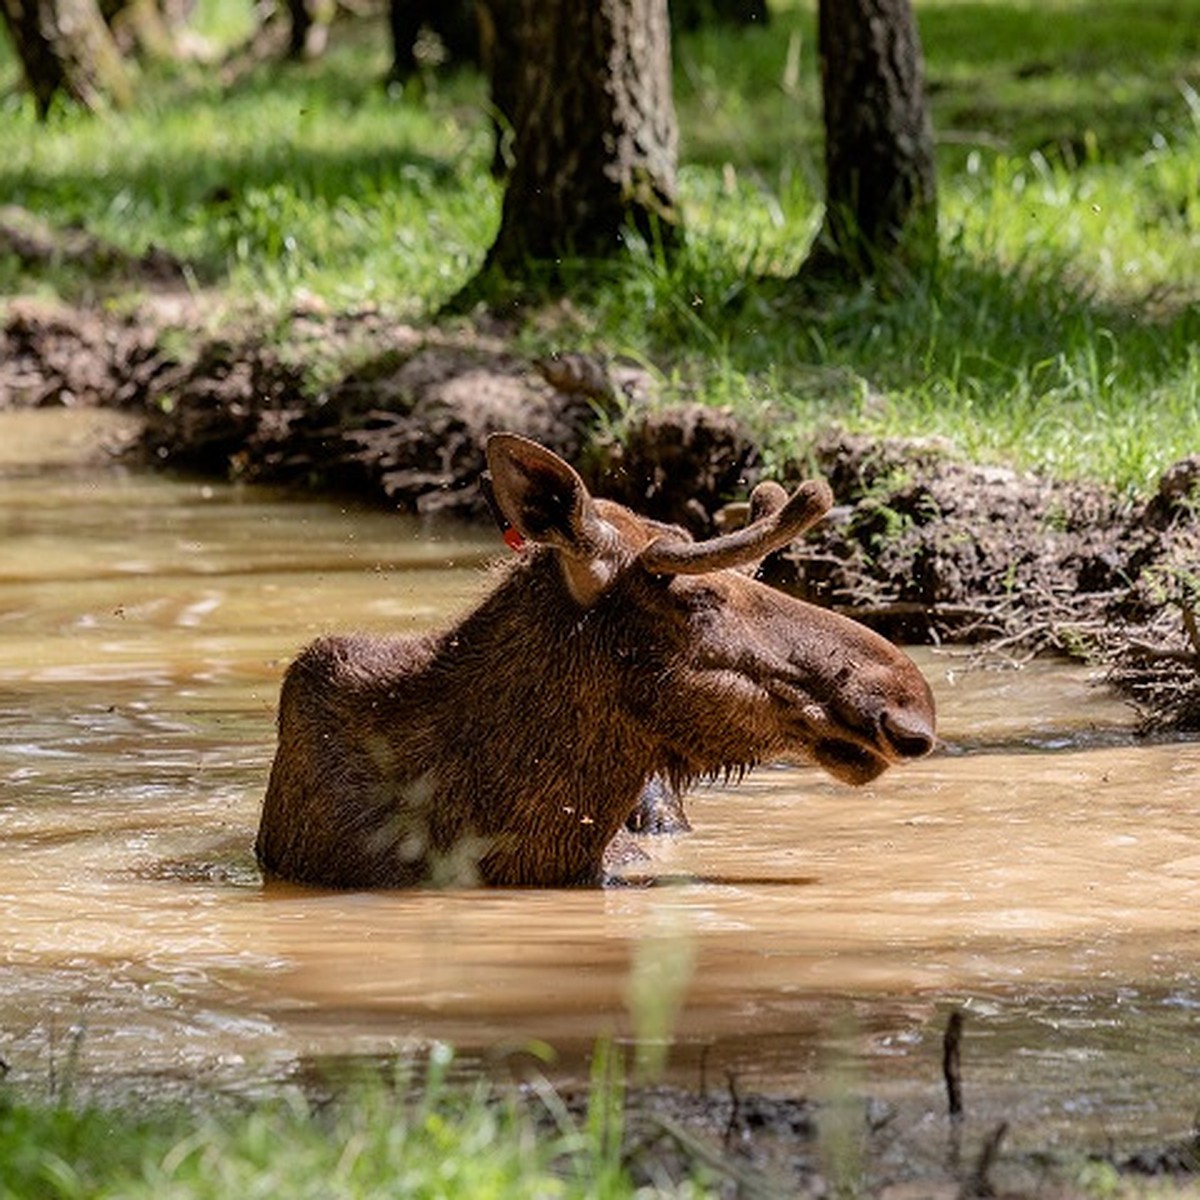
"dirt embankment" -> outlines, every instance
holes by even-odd
[[[105,318],[93,312],[15,308],[0,331],[0,407],[93,404],[121,407],[144,416],[143,434],[126,452],[168,468],[356,493],[406,510],[486,519],[478,484],[485,435],[504,428],[535,438],[577,464],[593,489],[704,536],[716,529],[725,501],[746,491],[763,473],[758,447],[732,415],[695,405],[663,405],[652,377],[642,370],[577,354],[533,361],[513,352],[500,329],[417,330],[368,313],[344,318],[297,313],[284,349],[250,333],[206,341],[185,357],[170,353],[172,339],[146,320]],[[931,442],[876,441],[829,431],[816,435],[805,456],[833,485],[838,507],[781,565],[789,585],[903,640],[969,643],[1018,658],[1050,650],[1091,655],[1109,663],[1113,680],[1140,704],[1149,728],[1200,730],[1200,454],[1173,465],[1148,500],[1134,504],[1101,488],[963,462],[949,446]],[[357,363],[318,379],[311,363]]]

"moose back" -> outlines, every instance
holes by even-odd
[[[803,602],[752,579],[754,565],[820,519],[832,502],[824,482],[806,482],[789,498],[778,485],[762,484],[752,498],[753,520],[742,529],[705,541],[590,495],[576,471],[547,449],[514,434],[495,434],[486,445],[496,504],[526,544],[488,596],[452,628],[422,637],[326,636],[307,647],[288,668],[281,691],[276,751],[255,846],[266,876],[335,887],[564,886],[598,882],[607,848],[636,806],[646,781],[658,773],[678,785],[715,773],[736,773],[775,757],[815,762],[845,783],[864,784],[893,764],[926,754],[934,744],[934,706],[926,681],[910,659],[879,635],[840,615]]]

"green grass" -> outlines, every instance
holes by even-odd
[[[573,1118],[548,1088],[539,1099],[519,1098],[484,1085],[448,1084],[443,1073],[449,1056],[445,1054],[415,1090],[403,1076],[396,1087],[366,1082],[343,1092],[333,1101],[316,1104],[295,1091],[273,1101],[211,1107],[205,1112],[161,1105],[148,1110],[17,1101],[0,1095],[0,1200],[258,1200],[355,1200],[373,1198],[504,1200],[517,1196],[550,1200],[623,1200],[641,1194],[623,1163],[619,1094],[597,1085],[587,1115]],[[656,1186],[655,1196],[699,1197],[708,1193],[701,1171],[692,1180]]]
[[[669,263],[644,246],[571,295],[571,305],[530,312],[516,336],[529,350],[590,347],[637,357],[661,372],[668,393],[739,406],[777,458],[801,452],[816,428],[836,424],[880,434],[947,436],[967,454],[1147,491],[1165,466],[1200,445],[1200,33],[1192,0],[924,0],[918,7],[939,146],[942,259],[937,278],[902,295],[836,294],[802,300],[778,284],[800,265],[820,218],[821,138],[812,5],[782,5],[768,29],[690,34],[676,45],[676,90],[681,133],[680,183],[688,230],[684,251]],[[407,319],[431,319],[480,264],[498,222],[500,192],[486,172],[490,149],[483,80],[463,71],[390,96],[380,84],[388,61],[380,26],[339,24],[326,59],[306,66],[265,65],[228,83],[213,66],[145,74],[135,111],[96,119],[59,109],[44,129],[14,88],[15,68],[0,46],[0,195],[60,222],[78,222],[132,252],[161,244],[193,265],[195,286],[217,293],[229,308],[283,314],[303,294],[341,310],[374,304]],[[62,268],[37,277],[0,258],[0,291],[50,290],[81,300],[115,290]],[[221,40],[245,29],[245,13],[225,0],[200,6],[204,32]]]
[[[219,286],[235,302],[251,301],[264,308],[286,305],[300,288],[343,306],[388,301],[415,315],[455,290],[494,231],[495,187],[480,166],[487,152],[486,133],[473,106],[437,108],[388,98],[379,84],[385,58],[364,43],[316,67],[269,67],[224,89],[207,69],[150,87],[136,112],[97,120],[58,110],[44,132],[35,125],[29,105],[10,102],[4,136],[24,126],[13,142],[0,190],[15,202],[64,222],[82,222],[94,233],[137,253],[156,243],[194,265],[198,284]],[[14,291],[22,281],[0,279]]]

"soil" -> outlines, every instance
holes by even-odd
[[[623,1158],[636,1182],[650,1188],[707,1173],[715,1196],[824,1198],[867,1194],[886,1200],[972,1200],[979,1198],[1083,1197],[1084,1191],[1075,1184],[1086,1164],[1105,1167],[1118,1176],[1175,1185],[1193,1181],[1200,1170],[1200,1141],[1193,1139],[1132,1153],[1109,1152],[1068,1159],[1041,1151],[1031,1154],[1006,1148],[1007,1123],[986,1128],[961,1115],[938,1122],[933,1113],[923,1113],[916,1125],[888,1103],[874,1099],[813,1100],[741,1091],[733,1078],[723,1088],[691,1090],[658,1086],[633,1088],[626,1096],[622,1116],[624,1135]],[[595,1107],[595,1093],[584,1092],[564,1098],[581,1123]]]
[[[70,309],[13,302],[0,329],[0,406],[112,405],[142,416],[142,434],[124,452],[157,467],[354,494],[404,511],[489,519],[478,484],[487,433],[505,429],[531,436],[577,465],[591,489],[704,537],[737,514],[729,505],[764,475],[760,448],[733,414],[696,404],[666,403],[652,374],[625,363],[576,353],[535,360],[516,351],[503,323],[415,328],[370,312],[336,316],[310,308],[293,312],[285,338],[240,327],[220,338],[180,329],[159,308],[117,317],[101,309]],[[829,430],[815,432],[804,456],[830,481],[837,501],[832,515],[774,565],[777,582],[907,642],[957,643],[1017,661],[1050,651],[1086,656],[1107,664],[1112,681],[1140,707],[1147,731],[1200,730],[1200,571],[1200,453],[1171,466],[1150,497],[1136,502],[1099,487],[967,462],[941,442],[876,440]],[[803,474],[800,460],[785,469],[793,483]]]

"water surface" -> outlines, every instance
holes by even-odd
[[[443,1038],[492,1066],[523,1061],[541,1043],[554,1049],[551,1074],[578,1075],[597,1036],[637,1041],[677,1002],[668,1072],[679,1083],[725,1081],[801,1095],[845,1074],[919,1125],[941,1114],[940,1036],[951,1007],[967,1012],[964,1072],[972,1120],[1010,1119],[1014,1141],[1157,1141],[1190,1129],[1198,1081],[1200,823],[1197,816],[1200,743],[1137,741],[1130,711],[1083,668],[1037,663],[1018,671],[972,670],[955,655],[918,652],[939,703],[944,750],[855,790],[808,769],[765,768],[737,787],[702,787],[691,800],[693,835],[649,842],[640,885],[593,891],[344,894],[260,887],[250,849],[271,752],[278,677],[289,656],[319,632],[347,629],[416,630],[450,619],[488,586],[483,565],[499,551],[489,531],[433,525],[331,502],[131,472],[93,453],[112,419],[89,414],[32,413],[0,416],[0,1055],[30,1087],[52,1079],[73,1049],[80,1086],[262,1088],[310,1075],[323,1061],[404,1052]]]

